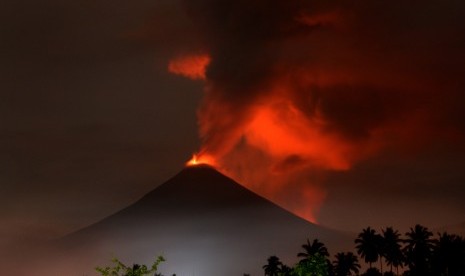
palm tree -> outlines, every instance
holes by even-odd
[[[328,276],[336,276],[335,271],[335,267],[333,263],[328,259],[326,259],[327,266],[328,270]]]
[[[357,252],[364,260],[365,262],[369,263],[369,267],[372,268],[372,263],[377,261],[379,256],[380,246],[379,247],[380,241],[380,237],[375,230],[369,227],[362,230],[357,239],[355,240]]]
[[[392,227],[388,227],[382,231],[383,235],[383,251],[386,262],[390,267],[390,271],[392,275],[392,271],[393,265],[396,269],[396,273],[398,276],[398,270],[399,266],[403,266],[404,257],[402,252],[400,243],[402,242],[400,235],[396,229],[395,231]]]
[[[352,272],[357,275],[359,271],[360,267],[357,256],[355,256],[352,252],[348,252],[346,253],[337,253],[335,256],[336,260],[332,263],[334,263],[334,267],[335,275],[338,276],[344,276],[351,275],[351,271]]]
[[[417,224],[414,228],[410,228],[410,231],[406,233],[407,239],[404,240],[406,245],[404,249],[405,254],[406,258],[406,262],[409,267],[410,275],[416,275],[423,276],[429,274],[429,264],[431,259],[431,255],[433,246],[433,241],[431,238],[433,234],[427,228]]]
[[[265,274],[263,275],[268,276],[278,276],[281,271],[282,262],[280,260],[277,256],[270,256],[267,261],[267,264],[263,266],[263,267]]]
[[[312,243],[307,239],[307,243],[302,245],[302,247],[304,250],[304,252],[301,252],[296,256],[304,258],[300,262],[304,262],[309,258],[317,254],[324,257],[329,257],[329,255],[328,250],[324,244],[317,239],[314,239]]]
[[[328,265],[327,258],[323,256],[318,253],[312,255],[306,259],[305,259],[297,264],[294,268],[293,274],[291,275],[300,276],[318,275],[321,276],[328,276],[330,272],[329,269]]]
[[[283,276],[291,276],[293,274],[293,270],[292,268],[288,266],[283,264],[282,266],[281,264],[280,270],[280,274],[278,275]]]
[[[435,241],[435,243],[432,255],[432,270],[435,275],[465,275],[465,240],[460,236],[444,233],[439,235],[439,239]]]

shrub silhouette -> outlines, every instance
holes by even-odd
[[[98,272],[103,276],[138,276],[151,275],[157,271],[160,263],[166,260],[160,255],[149,268],[145,265],[135,264],[131,266],[127,266],[116,258],[113,259],[114,266],[112,267],[108,266],[103,268],[97,266],[96,271]],[[159,274],[154,274],[157,276],[162,276]]]

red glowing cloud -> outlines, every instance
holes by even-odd
[[[198,117],[202,142],[201,155],[209,156],[217,168],[255,191],[308,219],[314,221],[318,209],[326,195],[323,183],[327,172],[348,170],[357,162],[373,157],[383,150],[408,151],[434,140],[460,136],[451,124],[445,127],[441,120],[454,112],[444,108],[452,102],[463,102],[460,90],[444,81],[447,77],[439,69],[443,61],[435,53],[433,48],[418,52],[430,39],[417,30],[400,29],[382,18],[399,11],[415,11],[415,7],[405,4],[404,9],[391,9],[389,5],[372,6],[368,14],[365,9],[369,2],[346,2],[340,5],[298,1],[275,1],[273,6],[264,1],[228,1],[219,3],[212,0],[203,0],[195,3],[185,2],[192,20],[203,40],[201,44],[208,55],[178,57],[170,62],[169,71],[194,79],[205,79],[205,96]],[[395,39],[400,42],[399,47],[390,45]],[[381,15],[372,12],[379,9]]]
[[[272,102],[268,105],[255,107],[251,120],[245,127],[243,135],[249,144],[266,152],[275,158],[283,160],[291,156],[300,156],[301,161],[311,161],[312,165],[332,169],[348,169],[350,165],[347,155],[348,147],[344,142],[329,133],[324,133],[323,130],[325,123],[323,118],[314,117],[310,118],[305,115],[290,102],[283,99],[282,101]]]
[[[206,69],[210,62],[210,56],[203,54],[201,55],[195,55],[181,56],[174,59],[169,62],[168,68],[169,72],[179,75],[181,75],[194,80],[205,80],[205,73]]]

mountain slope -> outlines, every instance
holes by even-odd
[[[130,206],[103,220],[68,236],[59,241],[62,256],[68,257],[75,265],[71,271],[87,272],[97,265],[105,265],[112,257],[116,256],[127,262],[149,263],[157,254],[163,254],[168,261],[162,265],[162,270],[165,274],[215,276],[241,275],[246,272],[255,275],[262,274],[261,267],[269,256],[276,254],[289,264],[295,262],[295,256],[306,239],[318,238],[327,244],[331,251],[348,248],[351,241],[340,233],[311,224],[250,191],[208,166],[198,166],[187,168]],[[65,259],[61,263],[68,263]]]

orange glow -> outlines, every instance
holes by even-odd
[[[321,185],[323,181],[321,171],[328,170],[345,170],[349,169],[353,161],[352,157],[357,148],[334,133],[326,131],[327,123],[324,118],[317,110],[312,114],[307,114],[300,110],[293,101],[285,96],[291,88],[284,82],[276,86],[268,95],[266,101],[259,100],[248,108],[241,110],[241,116],[235,116],[234,109],[213,100],[208,101],[209,105],[203,107],[199,117],[202,135],[209,138],[204,141],[202,151],[214,157],[219,166],[221,171],[253,191],[288,209],[297,215],[312,222],[316,223],[317,212],[326,196],[324,189]],[[313,172],[309,177],[308,171]]]
[[[205,165],[214,166],[215,162],[213,158],[214,157],[208,156],[210,155],[193,154],[192,158],[186,163],[186,166],[194,166]]]
[[[203,55],[195,55],[181,56],[171,60],[168,66],[168,71],[172,73],[186,77],[195,80],[205,80],[206,76],[206,69],[209,64],[211,60],[209,55],[201,54]]]
[[[266,98],[259,98],[245,106],[237,107],[214,97],[210,98],[210,89],[222,89],[207,85],[207,97],[199,112],[200,137],[204,138],[200,154],[196,154],[186,165],[193,166],[204,164],[210,165],[257,193],[282,206],[301,217],[315,223],[318,211],[326,196],[323,184],[325,171],[340,170],[348,170],[354,162],[370,148],[376,148],[370,141],[363,141],[363,144],[348,140],[333,131],[328,131],[329,123],[316,102],[310,111],[302,109],[299,102],[292,97],[300,87],[295,87],[296,81],[307,90],[315,81],[308,78],[308,72],[302,72],[291,79],[285,76],[276,78],[268,83]]]
[[[255,113],[244,134],[250,144],[259,148],[277,158],[284,159],[289,156],[298,155],[306,160],[311,161],[312,165],[332,169],[345,170],[350,167],[349,161],[346,156],[349,149],[345,143],[336,137],[330,134],[325,133],[321,130],[325,125],[324,121],[317,118],[310,120],[289,102],[284,101],[272,105],[256,107]]]
[[[217,13],[211,12],[203,6],[195,13],[201,32],[207,39],[201,41],[205,49],[211,49],[210,55],[183,56],[170,61],[169,72],[193,79],[205,79],[205,96],[197,113],[201,142],[200,157],[195,157],[187,164],[212,163],[204,160],[204,154],[211,157],[217,169],[262,196],[313,222],[326,195],[324,184],[328,173],[350,169],[356,163],[374,156],[381,151],[409,152],[425,143],[444,135],[443,114],[438,114],[432,100],[437,91],[445,91],[445,79],[428,80],[434,69],[420,70],[413,75],[415,67],[411,61],[417,47],[391,47],[381,32],[374,31],[383,21],[366,13],[364,6],[308,5],[292,1],[281,1],[274,8],[264,9],[256,3],[249,6],[242,2],[228,11],[228,17],[218,21]],[[405,32],[394,32],[396,24],[384,26],[403,39]],[[419,65],[429,58],[422,53],[415,59]],[[441,111],[446,105],[445,96],[439,102]],[[206,71],[210,58],[216,62]],[[450,91],[458,91],[454,81]],[[462,99],[453,92],[451,99]],[[412,37],[422,36],[415,31]]]
[[[323,181],[322,170],[349,170],[360,149],[357,145],[345,140],[333,132],[325,131],[328,124],[318,108],[311,113],[305,113],[290,96],[294,93],[293,80],[278,77],[268,89],[266,99],[259,99],[237,112],[236,108],[214,98],[207,98],[204,105],[199,111],[199,121],[201,136],[205,138],[200,153],[195,155],[186,165],[195,166],[202,164],[210,165],[257,193],[282,206],[301,217],[315,223],[318,211],[326,196],[322,183]],[[300,82],[305,83],[306,79]],[[307,76],[302,74],[302,78]]]

